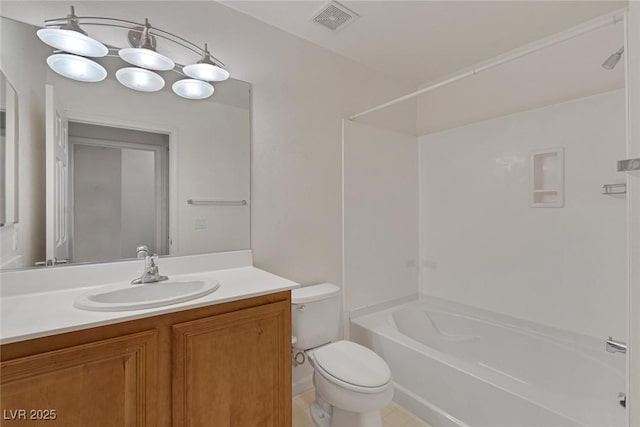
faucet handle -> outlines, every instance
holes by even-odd
[[[149,254],[149,250],[147,246],[145,245],[141,245],[136,248],[137,256],[138,259],[146,258]]]

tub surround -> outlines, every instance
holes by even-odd
[[[347,120],[344,124],[344,254],[345,308],[351,311],[417,293],[418,285],[418,152],[417,137]]]
[[[624,182],[625,176],[616,172],[616,160],[625,158],[625,90],[615,90],[419,137],[420,201],[420,261],[419,292],[568,331],[599,337],[625,337],[627,328],[626,305],[625,198],[601,195],[603,184]],[[547,150],[557,147],[564,147],[564,208],[530,208],[529,158],[533,150]]]
[[[4,344],[143,318],[217,304],[288,290],[299,286],[299,284],[251,266],[251,251],[232,252],[185,257],[165,258],[160,260],[160,271],[175,280],[186,280],[199,278],[218,281],[220,285],[219,289],[208,295],[187,302],[149,309],[115,312],[93,312],[80,310],[73,305],[75,298],[79,295],[108,284],[127,282],[140,275],[143,264],[141,260],[20,271],[1,273],[0,278],[2,282],[0,344]]]

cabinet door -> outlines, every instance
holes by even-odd
[[[126,427],[155,425],[156,383],[157,370],[156,359],[157,331],[146,331],[134,334],[6,361],[0,364],[1,386],[2,425],[13,426],[50,426],[79,427],[121,426]]]
[[[174,325],[172,329],[173,343],[173,427],[200,427],[205,426],[226,427],[291,427],[291,343],[290,302],[284,301]]]

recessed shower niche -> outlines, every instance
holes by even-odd
[[[531,207],[564,207],[564,148],[552,148],[548,149],[530,151],[530,177],[531,189],[530,202]]]

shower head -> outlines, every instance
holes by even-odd
[[[609,56],[607,60],[602,64],[602,67],[608,70],[610,70],[614,69],[617,64],[620,60],[624,51],[624,47],[621,47],[618,51]]]

